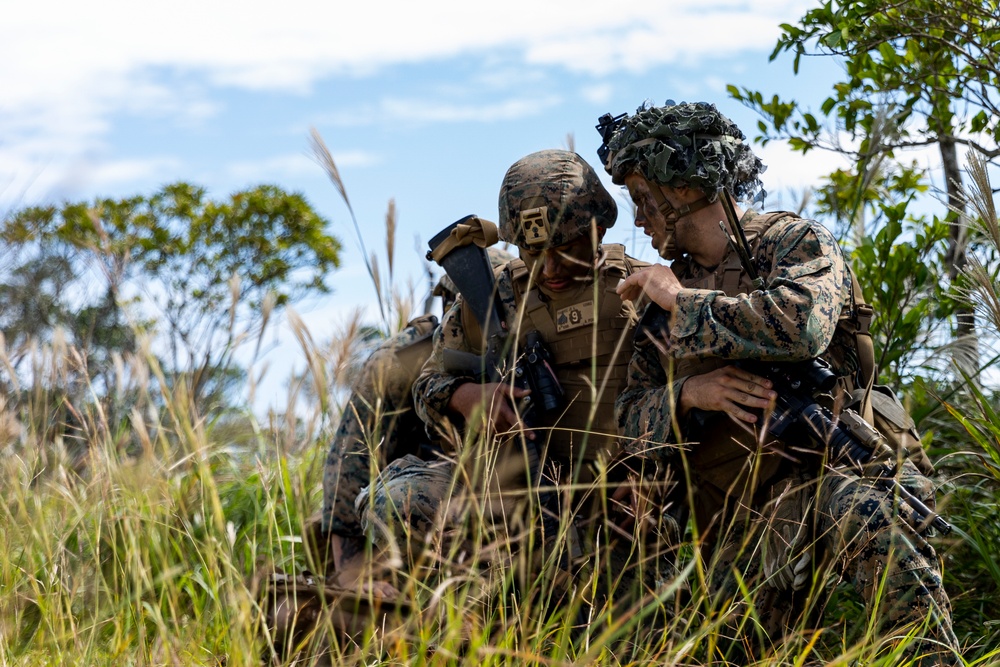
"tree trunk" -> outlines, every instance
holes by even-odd
[[[948,251],[946,257],[948,275],[953,285],[958,279],[967,262],[968,230],[965,209],[966,203],[962,185],[962,178],[958,160],[956,143],[949,137],[944,137],[939,140],[939,145],[950,213],[953,222],[951,227]],[[978,342],[976,338],[974,309],[970,304],[962,302],[956,308],[956,322],[954,332],[956,347],[955,361],[960,368],[971,374],[975,373],[978,367]]]
[[[962,190],[962,178],[958,162],[957,147],[954,141],[950,138],[941,138],[939,144],[950,216],[955,220],[951,228],[948,252],[946,258],[949,277],[953,282],[966,264],[966,251],[968,231],[965,222],[965,199]]]

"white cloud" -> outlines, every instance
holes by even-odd
[[[581,96],[586,100],[595,104],[602,104],[608,102],[612,97],[614,90],[613,86],[607,83],[584,87],[581,91]]]
[[[229,164],[225,169],[233,179],[256,182],[275,182],[287,178],[297,178],[315,176],[322,173],[321,169],[311,157],[304,153],[296,154],[279,155],[261,160],[241,161]],[[338,168],[351,167],[366,167],[378,164],[381,160],[377,155],[365,151],[357,150],[338,152],[335,157]]]
[[[383,98],[379,105],[353,109],[349,111],[330,114],[322,119],[322,123],[343,127],[352,127],[391,123],[395,124],[406,123],[413,124],[463,122],[490,122],[530,117],[558,104],[560,100],[555,94],[537,97],[508,99],[489,104],[461,104],[421,99],[389,97]]]
[[[701,58],[727,56],[773,43],[779,21],[800,15],[811,0],[676,0],[657,10],[641,4],[620,4],[613,9],[599,0],[511,0],[505,3],[470,3],[463,0],[352,2],[289,0],[279,6],[263,0],[175,0],[168,2],[37,0],[6,5],[0,28],[0,142],[22,158],[3,165],[22,179],[33,178],[39,166],[101,153],[112,121],[124,114],[151,116],[173,124],[196,124],[218,112],[215,86],[305,94],[322,78],[341,73],[361,78],[387,66],[465,57],[499,64],[469,75],[478,84],[509,92],[512,82],[539,81],[538,67],[558,68],[600,78],[620,71],[639,72],[668,63],[683,65]],[[485,121],[525,117],[557,102],[553,97],[510,99],[497,105],[463,104],[461,94],[438,96],[446,102],[390,98],[374,111],[389,120],[406,117],[422,122]],[[597,83],[585,93],[591,101],[608,93]],[[115,164],[103,169],[113,179]]]
[[[726,93],[726,89],[729,82],[717,76],[708,76],[704,79],[703,84],[706,89],[715,91],[723,97]]]
[[[178,170],[179,160],[167,158],[127,159],[89,163],[80,161],[66,172],[66,176],[59,184],[60,189],[64,188],[70,191],[85,189],[102,190],[133,181],[155,179],[169,172]]]
[[[768,193],[766,208],[782,207],[787,208],[796,206],[797,202],[793,200],[801,195],[805,190],[818,184],[821,177],[837,169],[848,166],[847,159],[830,151],[813,150],[804,155],[791,149],[785,142],[773,141],[763,148],[756,144],[752,149],[768,167],[761,178]]]
[[[452,122],[475,121],[488,122],[515,119],[535,115],[541,111],[558,103],[559,99],[551,95],[546,96],[507,100],[496,104],[484,105],[460,105],[391,98],[383,100],[382,109],[385,120],[398,121],[409,120],[415,122]]]
[[[345,3],[291,0],[278,7],[262,0],[244,2],[188,0],[142,3],[108,0],[97,3],[43,0],[6,6],[0,32],[0,78],[4,83],[7,109],[23,108],[82,95],[125,103],[137,94],[149,96],[144,84],[155,72],[172,69],[205,74],[218,83],[254,89],[305,90],[320,77],[339,72],[362,73],[394,63],[410,63],[459,55],[481,56],[500,48],[522,53],[527,61],[594,73],[608,73],[621,69],[639,70],[682,59],[731,54],[773,43],[778,21],[798,14],[807,4],[806,0],[764,3],[676,1],[656,12],[643,5],[609,7],[604,1],[514,0],[504,3],[482,4],[453,0],[419,3],[398,1]]]
[[[77,154],[59,152],[52,142],[34,138],[12,150],[0,145],[0,211],[12,209],[26,203],[47,202],[76,198],[80,191],[103,191],[140,180],[160,180],[177,169],[179,162],[171,157],[132,158],[111,160],[95,158],[88,152]]]

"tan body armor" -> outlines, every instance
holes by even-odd
[[[519,327],[514,327],[521,340],[529,331],[538,331],[552,354],[552,367],[564,391],[565,409],[559,418],[541,426],[537,431],[544,433],[549,454],[573,460],[582,455],[584,460],[594,460],[601,451],[614,453],[617,449],[617,425],[614,415],[614,401],[627,384],[627,372],[631,354],[632,330],[638,318],[634,304],[621,301],[615,290],[622,279],[647,264],[627,257],[621,244],[604,244],[602,266],[596,281],[568,295],[555,299],[546,298],[533,284],[529,290],[529,270],[521,260],[512,261],[508,267],[518,309],[524,315]]]
[[[725,414],[701,413],[697,418],[702,422],[694,427],[697,439],[687,454],[688,461],[701,481],[700,496],[703,502],[696,509],[696,517],[703,528],[725,503],[727,496],[743,504],[749,504],[757,491],[776,475],[782,462],[788,458],[785,443],[769,439],[756,428],[740,426]],[[843,308],[835,335],[857,353],[856,363],[863,378],[871,375],[874,363],[869,331],[872,310],[864,303],[856,281],[852,281],[851,300]],[[737,254],[731,251],[713,273],[696,282],[684,284],[687,288],[723,291],[729,297],[750,293],[755,289]],[[703,374],[732,363],[732,360],[710,357],[665,361],[675,364],[674,376],[680,378]],[[771,227],[787,217],[798,217],[789,212],[774,212],[753,217],[743,228],[754,252],[761,236]],[[841,377],[841,387],[847,393],[855,388],[851,376]]]

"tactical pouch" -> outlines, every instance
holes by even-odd
[[[868,398],[871,404],[873,425],[886,440],[888,445],[893,451],[911,461],[923,475],[933,474],[934,468],[924,450],[914,422],[890,387],[883,385],[873,385]],[[856,407],[862,404],[865,394],[865,388],[858,388],[851,393],[851,404],[845,407]]]
[[[407,345],[395,349],[395,356],[407,373],[412,382],[419,374],[424,364],[431,354],[433,347],[433,335],[438,325],[438,320],[436,316],[428,314],[411,320],[406,326],[416,329],[418,337]]]

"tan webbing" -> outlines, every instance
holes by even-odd
[[[876,377],[874,347],[870,327],[874,314],[873,308],[865,302],[861,288],[853,269],[848,265],[852,283],[851,288],[851,313],[849,317],[853,322],[855,329],[853,335],[858,356],[860,380],[865,387],[860,413],[866,421],[873,424],[872,390]]]
[[[743,277],[746,272],[738,252],[732,251],[724,267],[721,267],[721,289],[729,296],[734,296],[745,291],[742,287]],[[755,215],[744,227],[744,233],[751,248],[755,250],[754,245],[759,237],[768,229],[782,219],[794,215],[788,212],[781,211]]]
[[[497,243],[499,239],[498,234],[498,229],[495,223],[474,216],[469,222],[457,225],[451,232],[448,238],[441,242],[430,254],[430,258],[438,263],[454,249],[465,245],[474,244],[482,248],[486,248]]]

